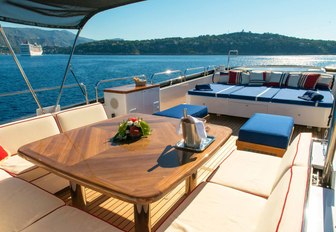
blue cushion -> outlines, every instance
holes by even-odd
[[[299,105],[316,106],[320,107],[331,108],[333,105],[334,98],[331,92],[326,90],[318,90],[319,94],[323,95],[323,100],[319,101],[321,102],[310,101],[304,100],[297,97],[302,96],[306,93],[307,90],[301,89],[292,89],[284,88],[286,89],[282,89],[272,98],[272,102],[276,103],[293,104]]]
[[[229,87],[224,90],[221,91],[216,94],[218,98],[219,97],[224,98],[229,98],[230,94],[231,94],[243,88],[244,88],[244,86],[234,85],[228,85]]]
[[[175,118],[182,118],[183,116],[184,108],[188,109],[187,110],[187,114],[192,116],[195,117],[201,118],[205,117],[208,113],[208,109],[207,106],[199,105],[180,104],[171,108],[167,109],[166,110],[154,113],[154,115],[170,117]]]
[[[210,86],[211,90],[206,91],[193,89],[188,91],[188,94],[191,95],[208,96],[212,97],[216,97],[216,95],[217,93],[225,90],[232,87],[232,85],[214,84],[210,84]]]
[[[274,88],[262,86],[247,86],[234,92],[229,95],[229,98],[246,100],[259,101],[270,102],[272,98],[280,89],[278,88]]]
[[[241,126],[238,137],[238,140],[247,142],[252,143],[264,145],[286,149],[288,145],[294,123],[293,117],[268,114],[255,113],[242,127]]]

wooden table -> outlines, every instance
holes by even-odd
[[[150,203],[157,201],[183,181],[187,180],[187,191],[191,191],[196,185],[196,177],[197,169],[203,164],[225,143],[232,133],[231,129],[223,126],[209,125],[208,134],[216,137],[215,141],[204,151],[200,153],[178,150],[173,147],[182,137],[175,132],[180,120],[171,118],[142,114],[133,114],[113,118],[50,137],[25,145],[19,149],[19,154],[35,164],[70,180],[72,192],[73,204],[84,207],[83,195],[81,191],[82,186],[88,187],[105,194],[134,204],[135,231],[151,231],[150,212]],[[152,127],[152,133],[149,137],[141,139],[132,143],[116,144],[111,140],[116,133],[119,123],[131,116],[143,118]]]

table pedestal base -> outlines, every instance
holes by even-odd
[[[85,190],[82,186],[70,181],[70,190],[72,202],[72,205],[76,207],[81,209],[85,209],[86,205],[86,199]]]
[[[150,232],[151,230],[151,212],[150,205],[148,204],[143,205],[139,204],[134,204],[134,210],[135,228],[135,232]]]
[[[188,194],[192,192],[197,185],[197,172],[198,171],[194,172],[191,176],[187,177],[185,185],[185,193]]]

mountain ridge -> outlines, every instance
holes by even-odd
[[[255,33],[243,31],[218,35],[202,35],[195,37],[185,37],[187,38],[175,37],[158,39],[136,40],[110,39],[96,41],[89,38],[79,37],[76,47],[75,54],[88,55],[226,55],[230,49],[239,50],[239,54],[244,55],[327,55],[336,54],[336,41],[328,40],[318,40],[297,38],[278,34],[266,33]],[[24,42],[37,43],[43,45],[44,54],[69,54],[75,37],[75,34],[65,30],[46,30],[31,28],[4,28],[14,50],[19,53],[19,45]],[[8,49],[5,47],[4,42],[0,38],[0,53],[8,53]]]

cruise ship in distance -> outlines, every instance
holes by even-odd
[[[43,51],[42,46],[37,44],[36,43],[32,44],[28,42],[26,43],[22,43],[20,46],[20,51],[21,55],[30,56],[37,56],[42,55]]]

